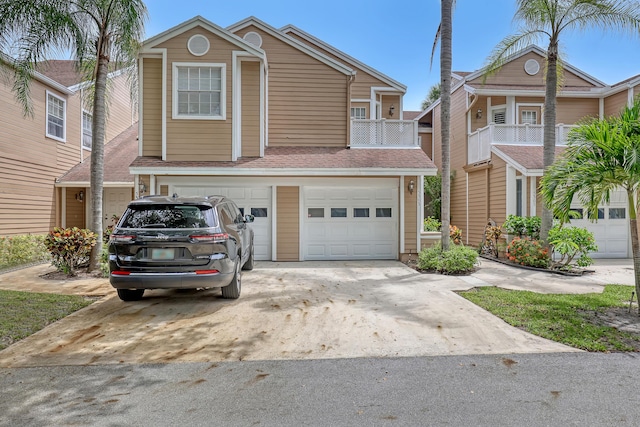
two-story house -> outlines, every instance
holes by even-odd
[[[25,116],[22,107],[12,91],[11,69],[6,68],[2,70],[6,77],[0,81],[0,237],[27,233],[44,234],[56,226],[71,226],[86,227],[89,223],[89,175],[85,174],[80,180],[64,181],[59,179],[77,164],[88,164],[92,142],[91,128],[92,114],[83,101],[88,85],[76,70],[74,62],[66,60],[54,60],[38,64],[30,89],[33,116]],[[107,123],[107,140],[113,139],[136,121],[137,111],[131,101],[130,90],[126,77],[120,73],[111,73],[110,78],[112,91],[110,96],[109,117]],[[127,201],[132,198],[133,176],[128,182],[109,183],[127,195]],[[6,64],[12,59],[4,57]]]
[[[224,29],[201,17],[196,17],[143,42],[139,63],[140,89],[139,156],[130,166],[138,187],[147,188],[144,194],[225,195],[234,200],[245,214],[254,215],[255,251],[256,259],[282,261],[360,259],[400,259],[417,252],[420,243],[422,176],[436,174],[435,166],[418,145],[416,122],[402,120],[402,102],[405,86],[291,25],[278,30],[252,17]]]
[[[481,245],[484,228],[490,218],[501,225],[509,214],[524,216],[540,215],[542,200],[537,191],[543,171],[543,114],[545,90],[544,66],[546,52],[535,46],[530,46],[511,57],[497,73],[485,79],[483,69],[472,72],[454,72],[452,77],[451,138],[451,223],[464,229],[464,243],[475,246]],[[563,68],[562,85],[557,96],[556,154],[561,153],[566,142],[568,132],[581,120],[588,117],[601,118],[616,115],[640,93],[640,76],[610,86],[565,62]],[[584,218],[572,220],[572,224],[587,228],[594,233],[599,249],[594,257],[631,257],[626,194],[619,192],[613,194],[610,204],[601,206],[596,224]],[[439,100],[415,119],[433,132],[423,133],[423,145],[439,165],[441,155],[440,132],[440,105]],[[572,208],[578,212],[584,211],[578,202]]]

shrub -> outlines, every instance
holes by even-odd
[[[45,237],[45,244],[52,256],[52,264],[60,271],[70,275],[75,275],[75,269],[87,262],[92,248],[96,243],[96,234],[87,229],[80,229],[76,227],[64,229],[56,227]]]
[[[499,246],[498,242],[503,232],[501,226],[491,225],[487,225],[485,228],[485,240],[482,245],[481,249],[482,253],[485,253],[498,258],[499,252]]]
[[[527,238],[523,238],[515,237],[509,244],[507,248],[508,256],[509,260],[525,266],[547,268],[549,265],[549,259],[548,250],[541,245],[540,241]]]
[[[527,236],[534,240],[540,238],[541,218],[536,216],[530,217],[525,217],[513,215],[508,215],[502,226],[507,233],[514,236],[523,237]]]
[[[449,228],[450,234],[450,238],[454,244],[459,245],[461,244],[462,232],[462,230],[456,226],[450,224]]]
[[[424,219],[424,231],[440,231],[441,227],[441,222],[437,219],[434,217],[430,216]]]
[[[445,274],[455,274],[466,273],[472,270],[476,264],[478,254],[476,250],[462,245],[451,245],[449,251],[443,252],[441,244],[438,243],[433,246],[422,250],[419,255],[418,262],[418,268],[425,270],[430,270]]]
[[[589,252],[593,252],[598,250],[593,234],[584,228],[571,226],[564,227],[557,225],[552,228],[549,232],[549,243],[552,247],[554,252],[562,255],[559,261],[554,262],[554,267],[562,269],[567,269],[575,257],[579,255],[576,264],[581,267],[585,267],[591,265],[593,261],[588,255]]]
[[[0,269],[26,264],[46,261],[50,260],[50,256],[44,244],[45,235],[17,235],[9,237],[0,237]]]

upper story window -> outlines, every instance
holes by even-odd
[[[60,141],[65,142],[66,138],[66,101],[52,93],[47,92],[47,119],[46,136]]]
[[[87,112],[83,111],[82,116],[82,146],[86,149],[91,150],[92,146],[92,114]]]
[[[224,120],[226,115],[225,109],[226,65],[222,64],[175,63],[173,67],[173,119],[185,119]]]
[[[366,108],[364,107],[352,107],[351,110],[351,118],[358,119],[366,119]]]
[[[522,111],[521,112],[521,123],[524,124],[537,124],[537,111],[533,110],[524,110]]]

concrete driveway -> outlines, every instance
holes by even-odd
[[[424,356],[443,355],[563,352],[576,350],[526,333],[511,326],[452,292],[488,284],[485,280],[493,274],[492,268],[507,268],[492,265],[479,269],[486,275],[454,277],[419,273],[399,262],[387,261],[359,261],[351,262],[257,263],[256,269],[243,275],[242,294],[239,300],[222,300],[219,290],[199,291],[147,291],[142,301],[130,303],[121,302],[105,280],[52,283],[32,276],[29,269],[0,276],[0,288],[45,289],[68,293],[90,290],[94,295],[103,292],[106,296],[90,306],[56,323],[0,352],[0,367],[134,363],[203,362],[258,360]]]

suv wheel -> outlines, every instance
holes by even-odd
[[[117,289],[117,293],[119,297],[122,301],[137,301],[141,299],[144,293],[144,289]]]
[[[239,298],[241,290],[241,258],[239,254],[236,258],[234,269],[234,276],[230,284],[226,286],[221,288],[222,292],[222,297],[226,299],[235,299]]]

